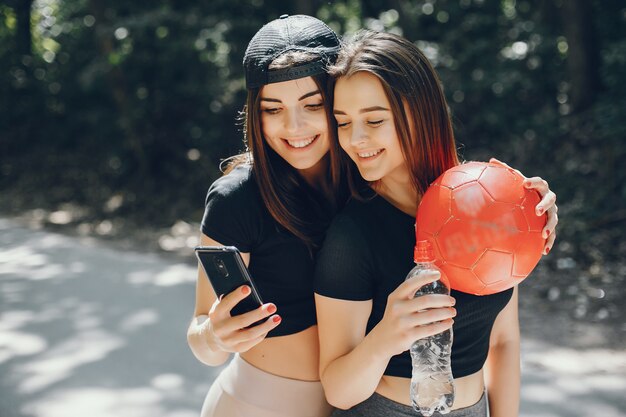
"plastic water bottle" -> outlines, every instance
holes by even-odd
[[[441,333],[415,341],[410,348],[410,352],[412,359],[412,375],[410,387],[410,395],[413,408],[424,416],[432,416],[436,411],[442,414],[449,413],[454,400],[454,384],[451,369],[451,351],[453,336],[452,328]],[[416,265],[409,273],[406,280],[425,271],[434,270],[441,272],[435,265],[432,248],[429,241],[418,241],[415,248],[414,257]],[[415,297],[430,294],[450,294],[449,282],[443,273],[440,279],[422,287],[416,292]]]

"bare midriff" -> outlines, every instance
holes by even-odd
[[[271,374],[283,377],[307,381],[319,381],[319,343],[317,325],[297,333],[285,336],[267,338],[248,351],[240,354],[244,360],[257,368]]]
[[[454,380],[455,390],[455,398],[452,410],[471,406],[477,403],[483,395],[484,389],[484,384],[483,371],[481,370],[473,374],[463,377]],[[407,405],[411,405],[410,396],[410,378],[397,377],[384,375],[376,390],[377,393],[395,402]]]

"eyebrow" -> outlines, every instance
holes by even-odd
[[[298,97],[298,101],[301,101],[309,97],[319,94],[321,94],[320,90],[315,90],[305,94],[299,98]],[[282,101],[278,99],[265,97],[261,97],[261,101],[265,101],[272,102],[282,103]]]
[[[363,113],[375,111],[390,111],[389,109],[381,106],[374,106],[365,108],[359,110],[359,113]],[[333,113],[335,114],[342,115],[346,115],[346,113],[340,110],[334,110]]]

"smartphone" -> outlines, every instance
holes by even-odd
[[[231,311],[231,315],[239,315],[254,310],[263,305],[260,295],[244,262],[238,249],[233,246],[197,246],[195,250],[196,255],[218,297],[228,294],[242,285],[248,285],[251,289],[251,294],[239,302]]]

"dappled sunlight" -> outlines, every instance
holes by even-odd
[[[97,330],[80,333],[71,339],[53,347],[40,355],[37,359],[31,361],[27,364],[16,367],[15,371],[21,381],[18,385],[18,393],[35,393],[49,386],[70,376],[75,369],[86,364],[99,361],[105,358],[110,351],[120,348],[124,344],[122,339],[112,334]]]
[[[521,391],[522,403],[520,417],[592,416],[599,415],[606,417],[623,417],[626,406],[624,395],[626,391],[626,351],[613,351],[606,349],[589,349],[581,350],[555,346],[546,341],[541,341],[530,338],[522,338],[522,382]]]
[[[37,246],[30,246],[25,245],[12,248],[0,252],[0,274],[23,274],[23,277],[32,280],[47,280],[55,278],[67,278],[85,271],[85,266],[83,262],[75,261],[69,264],[57,263],[55,259],[45,254],[41,253],[38,249],[51,248],[59,249],[62,245],[63,239],[59,236],[53,236],[44,238],[37,242]]]
[[[3,331],[0,332],[0,364],[9,360],[16,356],[27,356],[39,353],[45,350],[47,346],[46,340],[40,336],[34,334],[12,331]]]
[[[136,331],[142,327],[158,323],[159,319],[159,315],[158,312],[152,309],[145,309],[133,313],[121,321],[119,328],[121,331],[127,333]]]
[[[2,311],[2,320],[0,320],[0,331],[4,331],[8,330],[17,329],[21,327],[26,323],[32,321],[35,316],[35,312],[24,310],[16,310],[12,311]],[[4,292],[2,292],[2,297],[4,300]],[[4,281],[2,287],[3,289],[5,286]]]
[[[196,280],[196,271],[187,264],[176,264],[168,267],[164,270],[157,273],[144,271],[136,271],[128,274],[128,282],[134,285],[140,286],[143,285],[154,285],[164,287],[173,286],[183,284],[194,283]]]
[[[32,403],[23,407],[23,411],[36,417],[57,417],[78,416],[101,417],[122,416],[145,417],[163,416],[174,417],[197,417],[199,411],[190,407],[174,409],[167,409],[161,405],[162,401],[168,397],[168,393],[162,390],[151,388],[119,389],[91,388],[79,388],[75,389],[62,390],[54,394],[36,400]]]
[[[115,416],[186,417],[197,416],[212,381],[220,368],[207,367],[197,362],[186,343],[186,331],[193,309],[196,268],[155,255],[116,250],[91,241],[21,228],[0,219],[0,389],[0,403],[8,398],[15,415],[34,417],[94,417]],[[626,353],[597,347],[601,329],[594,327],[577,329],[572,337],[585,343],[586,349],[576,349],[555,345],[554,341],[523,337],[522,348],[523,379],[521,417],[559,417],[579,415],[601,415],[605,417],[622,417],[626,404],[623,394],[626,390]],[[61,268],[47,280],[35,280],[28,276],[34,271],[46,269],[49,262]]]
[[[570,374],[574,376],[592,373],[611,372],[611,371],[622,370],[626,376],[626,352],[617,352],[606,349],[590,349],[582,352],[569,349],[556,348],[546,352],[534,352],[525,356],[525,360],[544,367],[548,370]]]
[[[565,396],[561,391],[554,387],[549,386],[545,384],[531,384],[523,384],[522,389],[522,396],[536,402],[543,403],[557,403],[561,402],[565,400]]]
[[[116,250],[91,239],[71,237],[24,228],[0,218],[0,404],[8,399],[14,413],[36,417],[112,416],[189,417],[197,415],[205,395],[218,369],[201,365],[193,356],[186,343],[186,329],[192,313],[196,267],[161,259],[158,255]]]

